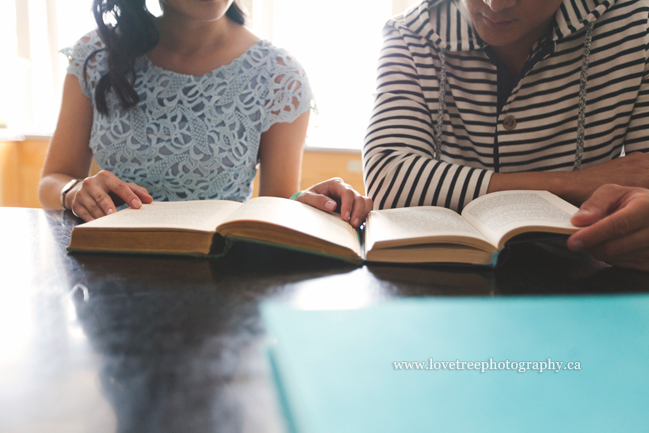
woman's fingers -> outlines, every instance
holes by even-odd
[[[71,208],[70,209],[74,215],[82,219],[86,222],[87,222],[91,221],[95,219],[89,212],[80,202],[75,199]]]
[[[145,188],[134,183],[128,183],[128,185],[131,189],[140,199],[142,203],[144,203],[149,204],[153,202],[153,198],[152,197]]]
[[[350,224],[355,227],[360,227],[367,217],[373,206],[373,202],[370,198],[364,197],[359,194],[357,194],[354,200],[353,210],[350,219]]]
[[[336,209],[340,209],[341,218],[355,227],[359,227],[365,220],[373,205],[371,199],[362,196],[349,185],[345,183],[339,178],[334,178],[315,185],[303,192],[296,200],[325,211],[332,211]]]
[[[341,217],[344,221],[351,223],[352,212],[354,207],[355,202],[355,198],[360,195],[353,190],[350,185],[344,184],[341,180],[340,184],[337,182],[332,185],[332,192],[333,198],[337,198],[341,203],[340,207]]]
[[[125,202],[130,208],[138,209],[142,206],[142,202],[138,196],[130,187],[127,183],[115,177],[114,179],[110,179],[106,184],[109,193],[110,191]]]
[[[107,215],[116,212],[116,207],[112,199],[106,190],[99,184],[90,182],[86,188],[83,184],[80,193],[82,193],[82,197],[89,195],[92,200],[101,210],[103,212],[101,216]],[[90,204],[90,200],[83,200],[91,206],[86,205],[86,208],[94,215],[93,209],[94,205]]]
[[[307,204],[315,208],[323,211],[330,212],[334,211],[338,206],[335,200],[333,200],[328,196],[311,191],[305,190],[295,200]]]
[[[86,221],[90,221],[103,216],[112,214],[117,211],[114,198],[118,198],[131,207],[137,209],[141,207],[143,203],[151,203],[153,200],[146,189],[133,183],[127,183],[121,180],[109,171],[101,171],[97,175],[87,178],[80,184],[80,188],[76,191],[71,208],[75,214]]]
[[[92,196],[86,193],[81,193],[81,189],[77,194],[73,201],[72,210],[74,214],[81,218],[85,221],[90,221],[105,215],[104,212],[99,207]]]

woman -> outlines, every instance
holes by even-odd
[[[145,0],[94,0],[94,11],[98,29],[82,38],[68,53],[70,64],[65,83],[60,117],[44,164],[39,194],[44,207],[70,209],[86,222],[112,213],[123,203],[135,208],[155,200],[221,199],[244,201],[249,198],[258,162],[260,166],[260,195],[290,197],[298,190],[302,150],[312,105],[312,96],[305,73],[295,59],[285,52],[258,38],[244,27],[245,15],[234,0],[161,0],[163,15],[155,19],[146,9]],[[331,179],[299,194],[297,200],[330,212],[340,206],[341,217],[358,228],[371,208],[371,200],[361,196],[339,179]],[[103,170],[94,176],[87,177],[93,156]],[[116,25],[107,24],[112,18]]]
[[[569,238],[568,245],[575,250],[587,248],[601,259],[615,265],[649,270],[649,154],[648,131],[645,125],[649,110],[649,86],[646,82],[649,2],[642,0],[430,0],[388,22],[384,30],[385,43],[379,60],[377,97],[364,148],[365,182],[377,208],[436,204],[459,210],[473,199],[488,192],[518,189],[546,189],[583,208],[572,218],[575,225],[588,227]]]

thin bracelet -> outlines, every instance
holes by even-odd
[[[60,203],[63,210],[70,210],[65,205],[65,199],[69,191],[80,182],[84,179],[74,179],[70,181],[62,188],[62,189],[60,193]]]
[[[303,191],[299,191],[295,193],[288,199],[292,200],[295,200],[301,195]]]

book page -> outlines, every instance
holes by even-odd
[[[577,229],[570,222],[570,218],[577,212],[578,208],[547,191],[505,191],[486,195],[469,203],[462,212],[462,216],[484,234],[493,243],[497,245],[504,235],[515,228],[529,226],[552,227],[570,229]]]
[[[257,221],[288,228],[294,231],[335,244],[349,248],[361,256],[360,244],[356,230],[349,223],[342,221],[340,214],[331,214],[314,208],[310,206],[296,201],[273,197],[258,197],[250,200],[227,219],[224,224],[237,221]]]
[[[454,211],[441,207],[425,206],[421,207],[400,208],[372,211],[367,219],[366,240],[366,251],[371,250],[375,244],[382,242],[389,242],[394,243],[411,239],[421,238],[422,242],[411,242],[407,244],[428,243],[425,239],[437,236],[451,237],[456,236],[479,239],[486,242],[485,238],[473,227]]]
[[[154,202],[150,204],[145,204],[139,209],[128,208],[79,226],[85,228],[126,228],[130,229],[147,228],[192,230],[210,232],[214,232],[217,226],[243,204],[238,202],[222,200],[196,200],[194,201],[162,202]]]

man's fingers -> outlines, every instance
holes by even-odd
[[[647,216],[649,213],[649,200],[638,200],[636,201],[631,201],[624,207],[572,235],[568,240],[568,246],[571,250],[575,250],[587,249],[606,242],[623,238],[647,226]]]
[[[613,211],[618,205],[620,200],[625,194],[622,188],[616,185],[604,185],[596,190],[589,199],[584,202],[577,213],[571,219],[572,224],[578,227],[582,227],[591,225],[600,220]]]
[[[605,242],[590,249],[590,252],[596,257],[607,257],[610,259],[616,257],[629,256],[640,252],[646,249],[646,246],[649,245],[649,226],[618,239],[614,239],[608,242]],[[609,260],[600,259],[608,262]]]
[[[322,211],[331,212],[335,210],[337,206],[337,202],[324,195],[313,192],[307,190],[302,192],[295,200],[309,205]]]
[[[591,248],[591,253],[596,256],[614,258],[612,257],[620,256],[631,255],[646,248],[646,245],[649,245],[649,227],[645,227],[626,236],[606,242]]]

